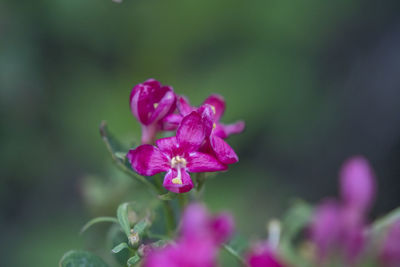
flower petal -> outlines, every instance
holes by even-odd
[[[245,126],[245,122],[243,121],[238,121],[238,122],[231,124],[223,125],[225,124],[219,124],[219,125],[223,131],[223,136],[221,136],[217,134],[217,136],[219,136],[224,139],[228,137],[233,134],[238,134],[242,132],[244,130]],[[217,127],[218,129],[218,126]]]
[[[179,112],[182,116],[186,116],[187,115],[195,109],[195,108],[191,106],[187,98],[183,96],[178,96],[177,103],[177,107]]]
[[[186,157],[187,161],[187,167],[189,172],[209,172],[222,171],[228,169],[227,165],[224,164],[219,161],[214,157],[211,155],[200,152],[192,152]]]
[[[175,193],[184,193],[190,191],[193,187],[193,183],[191,179],[189,174],[183,169],[181,169],[181,174],[179,178],[178,175],[178,171],[175,169],[170,169],[166,174],[164,179],[163,186],[168,190]],[[180,179],[178,180],[174,180],[178,178]]]
[[[127,157],[132,167],[135,171],[141,175],[146,176],[152,176],[158,173],[166,171],[170,169],[169,162],[168,158],[156,147],[149,145],[145,144],[138,147],[134,150],[130,150],[127,155]]]
[[[150,121],[157,121],[163,118],[168,114],[172,112],[173,112],[176,107],[176,98],[175,94],[172,90],[172,89],[168,87],[167,91],[163,97],[157,102],[153,103],[153,107],[157,106],[156,107],[152,113],[150,117]]]
[[[228,213],[221,213],[216,216],[210,221],[210,227],[213,233],[213,236],[217,244],[220,244],[226,241],[232,236],[234,229],[234,221],[232,215]]]
[[[177,141],[175,136],[171,137],[169,137],[158,139],[156,142],[157,147],[162,151],[162,152],[167,153],[170,155],[177,149]]]
[[[218,160],[225,164],[232,164],[237,162],[238,161],[238,157],[235,152],[229,145],[229,144],[219,137],[212,134],[210,137],[210,143],[213,150]]]
[[[183,117],[182,115],[173,113],[174,114],[170,114],[165,117],[164,118],[161,123],[163,123],[162,124],[161,128],[166,131],[175,131],[178,127],[181,122]]]
[[[361,157],[354,157],[345,162],[341,170],[340,175],[341,195],[346,204],[354,207],[360,210],[360,211],[364,211],[370,207],[375,195],[375,181],[373,172],[368,162],[365,158]]]
[[[214,94],[212,95],[211,95],[205,100],[203,104],[208,104],[212,106],[214,111],[214,119],[217,123],[218,122],[224,113],[225,109],[225,101],[223,97],[220,95]]]
[[[181,124],[177,130],[177,134],[176,135],[179,146],[184,150],[188,152],[196,151],[201,145],[206,137],[206,127],[201,116],[198,112],[194,111],[188,115],[183,118]]]

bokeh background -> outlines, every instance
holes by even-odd
[[[337,196],[337,174],[341,163],[351,155],[362,154],[370,160],[378,177],[378,197],[371,215],[372,219],[400,205],[400,49],[400,1],[347,0],[323,1],[258,0],[253,1],[221,0],[188,1],[128,0],[118,3],[107,0],[1,0],[0,5],[0,183],[0,260],[2,266],[56,266],[63,253],[74,247],[106,252],[102,239],[106,231],[101,226],[82,236],[78,235],[80,227],[90,218],[100,215],[112,215],[120,201],[132,199],[143,193],[142,188],[114,168],[98,132],[100,121],[105,119],[116,136],[128,144],[139,138],[139,126],[129,111],[129,94],[133,85],[153,77],[165,84],[172,85],[177,93],[187,95],[193,104],[200,104],[211,92],[225,95],[227,106],[224,123],[244,119],[248,125],[245,132],[230,139],[240,158],[240,162],[208,183],[205,195],[207,203],[213,211],[228,210],[234,214],[239,232],[247,238],[266,235],[265,224],[269,219],[281,216],[296,197],[313,203],[327,196]]]

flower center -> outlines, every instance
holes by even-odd
[[[171,163],[171,167],[176,169],[177,171],[177,177],[173,178],[172,181],[173,184],[182,184],[182,176],[181,169],[186,167],[187,162],[184,157],[178,156],[176,156],[172,158]]]
[[[157,108],[159,104],[158,103],[154,103],[153,106],[155,110]]]

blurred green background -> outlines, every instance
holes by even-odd
[[[371,218],[381,215],[400,204],[399,186],[400,166],[400,30],[399,1],[345,0],[329,1],[309,0],[305,1],[271,0],[258,1],[216,0],[191,1],[129,0],[118,3],[107,0],[1,0],[0,5],[0,178],[0,257],[2,266],[56,266],[63,253],[71,248],[82,248],[101,253],[107,250],[103,244],[106,228],[98,227],[86,235],[78,236],[81,225],[94,216],[113,215],[119,202],[143,194],[141,188],[114,168],[98,132],[100,120],[107,120],[111,131],[128,144],[139,138],[140,128],[129,109],[129,94],[133,85],[153,77],[165,84],[172,85],[177,93],[187,95],[197,106],[211,93],[221,93],[227,100],[227,109],[223,121],[227,123],[243,118],[247,124],[246,132],[230,139],[240,158],[240,162],[207,183],[205,198],[212,211],[229,210],[235,215],[238,231],[248,238],[265,235],[266,220],[281,216],[296,196],[315,203],[325,196],[335,196],[337,192],[337,174],[341,163],[351,155],[362,154],[368,157],[376,171],[379,185],[378,196]]]

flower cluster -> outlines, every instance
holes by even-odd
[[[227,170],[229,164],[237,162],[238,158],[235,152],[225,140],[229,135],[242,132],[244,128],[244,122],[240,121],[229,125],[222,124],[220,120],[225,110],[225,103],[222,97],[218,95],[210,95],[200,107],[192,107],[185,97],[176,95],[171,86],[162,86],[157,80],[151,79],[137,85],[131,91],[130,102],[131,111],[142,125],[142,145],[128,152],[127,156],[133,169],[142,176],[151,176],[162,172],[166,173],[163,184],[166,189],[175,193],[182,193],[190,191],[194,185],[189,173],[212,172]],[[176,135],[172,137],[167,137],[156,140],[157,134],[163,131],[176,131]]]
[[[232,234],[234,228],[233,219],[230,215],[223,213],[212,217],[207,211],[205,207],[200,204],[191,204],[186,209],[183,215],[180,232],[180,236],[175,243],[171,243],[162,248],[150,250],[146,256],[143,266],[148,267],[211,267],[216,266],[217,262],[218,250],[222,243],[228,240]]]

